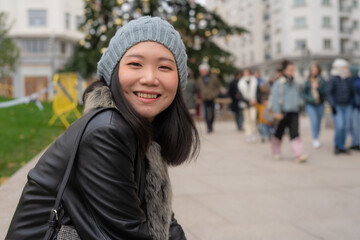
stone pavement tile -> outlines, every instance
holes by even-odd
[[[192,196],[203,205],[215,212],[232,223],[246,224],[267,223],[274,221],[289,221],[306,220],[315,218],[316,214],[313,213],[305,208],[300,208],[289,203],[275,196],[279,193],[275,191],[271,192],[267,191],[266,193],[259,192],[215,195],[206,195]]]
[[[220,189],[221,192],[226,193],[235,193],[245,191],[251,192],[254,191],[279,190],[282,189],[280,185],[273,183],[269,181],[261,174],[246,174],[210,175],[201,178],[201,181],[205,183],[210,186],[214,187],[216,189]]]
[[[183,196],[178,196],[174,199],[173,204],[173,209],[175,216],[178,221],[180,225],[186,226],[191,229],[196,228],[200,226],[217,225],[225,225],[230,223],[224,218],[215,211],[207,206],[198,201],[190,195],[181,195]]]
[[[266,179],[270,182],[281,186],[285,187],[290,190],[295,189],[313,189],[324,188],[328,187],[326,182],[328,173],[322,173],[320,170],[315,172],[314,171],[306,172],[308,171],[298,172],[288,172],[286,171],[266,174],[264,177]],[[300,168],[303,166],[299,166]]]
[[[195,228],[191,229],[194,234],[200,239],[209,240],[318,240],[320,239],[296,227],[286,223],[282,222],[270,222],[272,223],[254,224],[233,224],[221,225],[207,226]]]
[[[176,177],[176,175],[170,175],[171,182],[174,195],[191,194],[221,193],[221,189],[217,188],[215,188],[212,186],[208,184],[198,180],[194,177],[190,176],[185,178]]]
[[[206,170],[207,174],[214,174],[212,175],[224,174],[228,175],[235,174],[261,174],[266,172],[266,168],[260,167],[255,166],[248,161],[243,161],[239,156],[239,160],[235,157],[227,157],[225,158],[220,160],[214,161],[210,161],[208,162],[212,164],[208,164],[202,167]]]
[[[322,151],[327,151],[324,149],[318,149],[320,150],[316,152],[316,156],[312,159],[311,163],[315,166],[322,169],[333,170],[360,170],[360,153],[347,155],[335,155],[331,152],[332,153],[326,152],[319,152]]]
[[[358,187],[349,187],[333,188],[336,190],[343,193],[349,194],[355,196],[360,197],[360,186],[356,186]]]
[[[194,235],[193,230],[194,229],[189,228],[186,226],[182,226],[183,229],[185,233],[185,235],[187,239],[188,240],[203,240],[202,238],[198,238],[198,237]]]
[[[267,173],[279,173],[277,172],[284,173],[282,172],[292,173],[315,172],[319,170],[320,169],[312,164],[312,159],[309,159],[307,163],[299,164],[298,165],[292,157],[279,160],[277,160],[273,159],[269,152],[269,156],[263,158],[259,157],[255,158],[251,163],[254,167],[259,168],[265,169]],[[267,151],[262,149],[258,151]]]
[[[334,170],[321,172],[322,176],[322,182],[323,180],[326,185],[333,187],[360,187],[360,178],[359,174],[360,170],[354,169],[348,170],[344,170],[340,169],[336,171]]]
[[[359,197],[341,192],[337,191],[334,189],[328,188],[330,189],[310,189],[296,190],[280,192],[276,193],[277,197],[305,211],[310,211],[318,216],[316,218],[322,217],[326,217],[333,218],[337,217],[341,218],[346,217],[360,217],[360,208]]]
[[[295,225],[316,236],[321,237],[321,239],[330,240],[360,240],[360,218],[325,218],[323,219],[318,219],[309,221],[299,222]]]
[[[265,173],[267,170],[264,168],[258,167],[251,164],[251,161],[245,161],[242,159],[238,158],[233,154],[224,155],[217,159],[212,156],[208,153],[201,153],[203,158],[184,165],[169,169],[170,175],[183,176],[199,176],[217,174],[237,174],[260,173]]]

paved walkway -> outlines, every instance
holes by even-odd
[[[197,162],[171,169],[170,173],[173,185],[174,197],[174,211],[178,220],[184,228],[189,240],[306,240],[360,240],[360,152],[353,153],[349,156],[333,156],[332,151],[332,130],[323,127],[321,135],[321,148],[317,150],[312,149],[308,118],[302,117],[301,122],[301,133],[305,142],[305,148],[310,157],[309,162],[305,164],[296,164],[292,159],[288,138],[284,138],[283,151],[284,160],[278,161],[271,159],[269,143],[261,143],[247,144],[243,133],[235,131],[235,126],[233,122],[227,121],[215,123],[215,131],[212,135],[205,134],[205,125],[199,124],[202,140],[202,150]],[[36,158],[17,173],[0,188],[0,239],[3,239],[23,186],[26,180],[26,172],[36,163]]]

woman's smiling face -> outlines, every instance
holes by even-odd
[[[171,104],[175,98],[178,86],[178,72],[174,56],[166,47],[159,43],[148,41],[146,42],[141,42],[128,49],[120,61],[118,76],[124,95],[127,100],[138,113],[143,117],[151,121]]]

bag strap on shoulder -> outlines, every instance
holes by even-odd
[[[91,116],[87,116],[87,121],[83,124],[76,137],[74,147],[71,154],[62,180],[58,191],[54,206],[51,210],[50,212],[50,216],[48,221],[49,225],[49,227],[45,235],[44,240],[50,240],[52,237],[56,229],[58,223],[59,217],[58,215],[62,197],[68,182],[74,163],[78,148],[80,144],[81,139],[89,122],[98,114],[102,112],[111,109],[115,109],[113,108],[101,108],[88,113]]]

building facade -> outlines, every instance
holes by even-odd
[[[53,74],[63,67],[66,62],[72,55],[75,44],[83,38],[83,34],[79,30],[79,26],[82,22],[83,18],[84,0],[23,0],[0,0],[0,11],[8,13],[9,24],[13,24],[9,35],[15,39],[17,44],[20,49],[20,58],[18,62],[16,72],[12,75],[13,96],[18,97],[27,96],[42,89],[50,86]],[[49,94],[41,98],[52,98],[52,91]]]
[[[243,68],[259,69],[265,78],[269,79],[280,65],[281,61],[285,59],[292,60],[296,66],[296,76],[300,79],[305,80],[311,62],[317,62],[323,67],[325,78],[329,73],[332,61],[337,57],[342,57],[356,64],[360,64],[360,11],[359,0],[207,0],[206,6],[210,9],[216,9],[221,16],[230,23],[244,27],[251,32],[242,36],[232,37],[229,41],[219,39],[218,43],[236,56],[236,66]]]

